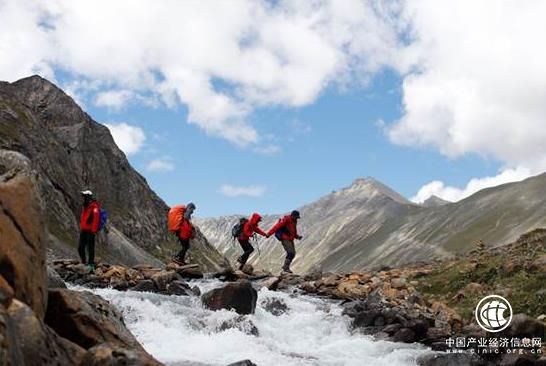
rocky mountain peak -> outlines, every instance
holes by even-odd
[[[33,75],[10,84],[12,93],[16,95],[19,100],[35,112],[39,114],[41,120],[53,127],[69,126],[86,121],[92,120],[77,104],[71,97],[53,83],[38,75]]]
[[[443,199],[437,196],[433,195],[432,195],[422,203],[422,206],[427,207],[437,207],[445,205],[450,203],[452,202]]]
[[[406,204],[411,204],[411,202],[401,195],[389,187],[372,177],[356,178],[350,186],[342,190],[342,192],[352,195],[364,195],[368,196],[375,195],[381,195],[386,196],[399,203]]]

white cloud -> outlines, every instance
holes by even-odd
[[[297,107],[312,103],[328,85],[367,82],[372,75],[386,65],[399,65],[402,59],[396,54],[400,43],[391,17],[396,8],[371,1],[354,0],[305,2],[283,1],[278,2],[243,0],[234,2],[165,0],[161,5],[151,0],[135,2],[130,0],[81,2],[58,0],[43,2],[36,0],[3,0],[0,9],[0,77],[10,81],[37,71],[52,76],[52,68],[62,69],[76,79],[99,81],[106,92],[92,98],[100,105],[118,107],[127,101],[128,95],[154,95],[170,106],[185,104],[189,111],[188,122],[197,125],[210,135],[222,137],[241,146],[260,145],[260,135],[246,117],[257,107],[275,105]]]
[[[227,184],[223,184],[218,191],[218,192],[226,196],[231,197],[245,196],[254,197],[259,197],[263,195],[266,191],[266,187],[261,185],[237,186]]]
[[[527,174],[535,174],[546,170],[546,130],[545,126],[546,106],[546,48],[539,46],[546,31],[546,1],[514,2],[510,1],[496,2],[456,1],[449,2],[430,0],[405,3],[404,17],[409,21],[411,43],[402,52],[407,60],[414,60],[412,71],[403,76],[403,117],[388,129],[389,138],[395,143],[410,146],[432,147],[451,159],[472,153],[504,163],[503,172],[496,177],[481,178],[470,181],[466,188],[444,187],[437,183],[424,187],[420,192],[422,198],[425,191],[433,189],[441,191],[452,197],[465,197],[476,186],[485,187],[511,179],[516,180]]]
[[[112,108],[113,109],[119,109],[126,105],[127,103],[134,95],[130,90],[108,90],[110,91],[101,92],[97,93],[95,100],[95,104],[96,106]]]
[[[175,169],[175,165],[169,157],[165,157],[163,158],[155,159],[150,161],[145,168],[149,171],[154,172],[165,172],[172,171]]]
[[[235,2],[166,0],[159,5],[151,0],[135,2],[130,0],[81,2],[66,0],[0,0],[0,79],[11,81],[35,72],[53,78],[53,68],[64,70],[77,82],[93,84],[93,100],[122,105],[125,98],[96,94],[106,91],[123,91],[174,107],[182,103],[188,107],[188,121],[214,136],[219,136],[241,146],[250,146],[257,152],[271,150],[247,117],[257,108],[271,106],[299,107],[313,103],[328,86],[336,85],[342,88],[364,85],[379,71],[388,66],[402,75],[403,115],[398,122],[386,126],[390,140],[401,145],[431,147],[452,158],[472,153],[503,162],[505,170],[527,169],[533,174],[546,169],[546,130],[543,125],[546,112],[546,48],[540,46],[546,33],[546,2],[540,0],[492,2],[423,0],[386,2],[349,0],[281,1],[276,2],[244,0]]]
[[[115,142],[122,151],[127,155],[135,154],[142,148],[146,138],[144,131],[139,127],[130,125],[126,123],[106,123],[105,126],[109,128]]]
[[[52,80],[54,79],[51,60],[54,56],[55,50],[52,46],[47,30],[37,25],[42,21],[44,9],[33,2],[17,1],[0,1],[0,80],[14,81],[32,74],[38,73]]]
[[[452,202],[455,202],[467,197],[485,188],[496,186],[507,183],[516,181],[520,181],[531,176],[531,172],[527,169],[523,168],[519,168],[515,169],[507,169],[501,172],[496,176],[480,178],[475,178],[469,181],[466,187],[462,188],[447,186],[441,181],[433,181],[423,186],[410,200],[417,203],[422,203],[427,199],[433,195]]]

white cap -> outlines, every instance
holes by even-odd
[[[90,190],[83,190],[85,191],[81,191],[82,196],[83,195],[87,195],[92,196],[93,194],[94,193]]]

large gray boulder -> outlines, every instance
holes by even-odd
[[[214,310],[226,309],[229,310],[233,309],[240,314],[252,314],[255,310],[257,299],[257,291],[252,286],[250,282],[246,280],[236,282],[227,284],[226,286],[212,290],[202,295],[202,301],[204,306],[209,309]]]

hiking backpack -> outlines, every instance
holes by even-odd
[[[186,207],[183,205],[178,205],[173,207],[169,210],[168,217],[168,230],[171,232],[176,233],[180,230],[183,220]]]
[[[275,231],[274,234],[277,240],[281,241],[283,240],[282,236],[284,235],[282,234],[287,234],[288,233],[288,229],[284,226]],[[279,219],[279,223],[281,220],[283,219]]]
[[[233,239],[238,238],[240,237],[243,232],[244,226],[245,224],[248,220],[245,218],[241,218],[237,224],[233,226],[232,231],[232,235]]]
[[[108,214],[106,210],[101,208],[99,211],[99,224],[98,231],[102,230],[105,226],[107,222],[108,218]]]

